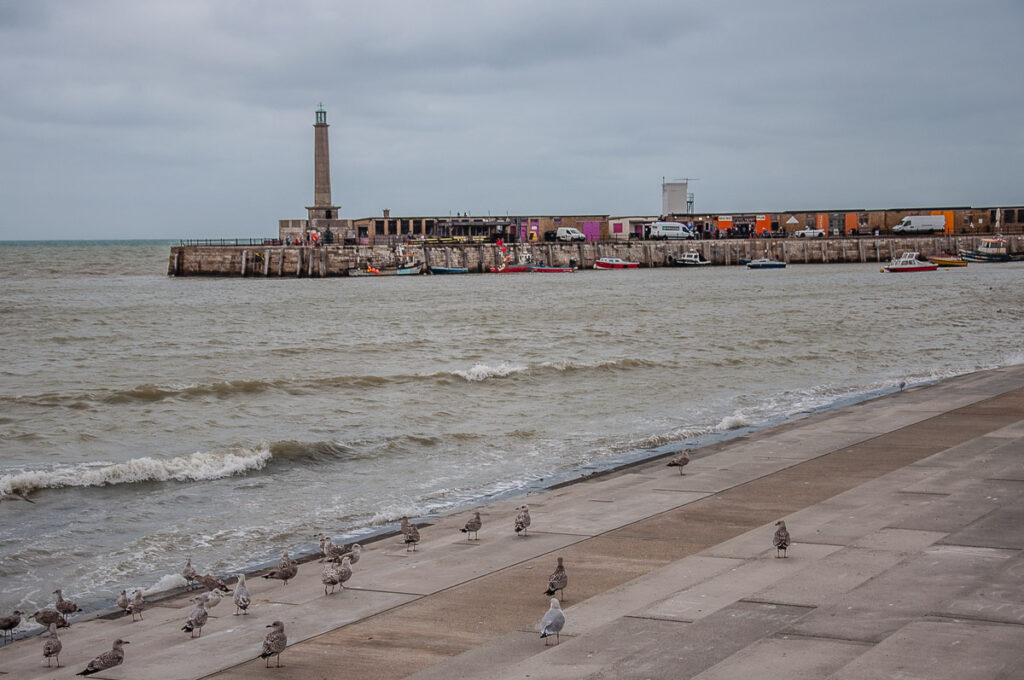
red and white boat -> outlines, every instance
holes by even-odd
[[[893,259],[890,263],[884,267],[884,271],[894,273],[905,272],[934,271],[938,269],[938,265],[932,262],[919,260],[917,252],[905,252],[898,258]]]
[[[594,265],[594,269],[635,269],[639,267],[639,262],[632,262],[623,260],[617,257],[604,257],[596,260]]]

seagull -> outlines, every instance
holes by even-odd
[[[214,590],[198,595],[192,599],[194,601],[201,604],[208,610],[212,610],[222,599],[222,597],[219,590]]]
[[[87,676],[113,667],[121,664],[124,659],[124,655],[123,644],[129,644],[129,641],[120,639],[115,640],[110,651],[104,652],[89,662],[86,669],[75,675]]]
[[[274,629],[266,635],[261,652],[260,657],[266,659],[266,667],[269,667],[269,659],[272,655],[277,657],[277,667],[280,667],[280,653],[286,648],[287,642],[287,638],[284,632],[284,624],[280,621],[275,621],[265,627]]]
[[[323,539],[321,547],[324,556],[320,561],[322,562],[327,560],[340,561],[341,557],[351,553],[352,547],[348,545],[337,545],[333,543],[332,538],[328,536]]]
[[[129,600],[125,589],[123,589],[117,598],[116,602],[116,606],[120,609],[127,611]]]
[[[775,532],[773,538],[773,544],[777,551],[776,557],[786,557],[786,551],[791,542],[790,535],[786,527],[785,522],[780,520],[776,522],[775,526],[778,527]]]
[[[21,493],[5,493],[0,495],[0,502],[7,500],[20,500],[25,501],[29,503],[35,503],[25,495]]]
[[[531,522],[528,506],[524,505],[519,508],[517,508],[518,512],[515,519],[514,528],[516,534],[520,535],[521,531],[524,537]]]
[[[57,662],[57,667],[60,668],[59,658],[59,654],[62,648],[62,644],[57,634],[56,628],[56,624],[49,624],[49,637],[45,640],[43,648],[43,654],[47,661],[47,666],[50,667],[50,657],[54,657]]]
[[[362,549],[360,544],[357,543],[352,545],[352,552],[348,555],[350,559],[350,564],[354,565],[359,561],[361,554]]]
[[[208,590],[220,590],[224,592],[228,592],[231,590],[224,581],[210,574],[204,574],[202,575],[197,575],[194,580],[199,583]]]
[[[132,615],[132,621],[135,622],[135,616],[138,615],[140,621],[143,620],[142,613],[146,606],[141,589],[136,589],[133,596],[126,609],[126,613]]]
[[[289,579],[294,578],[297,573],[298,567],[297,563],[289,559],[286,565],[281,564],[285,561],[287,555],[287,551],[285,551],[281,561],[278,566],[262,576],[266,579],[277,579],[282,580],[286,586]]]
[[[565,617],[560,607],[559,599],[552,598],[550,602],[550,607],[542,619],[541,624],[541,638],[546,638],[553,634],[556,636],[556,645],[559,641],[559,635],[565,624]],[[545,641],[545,646],[549,645],[548,641]]]
[[[83,610],[74,602],[69,600],[65,600],[62,595],[62,589],[58,589],[53,592],[57,595],[55,607],[62,614],[67,615],[78,612]]]
[[[235,614],[237,617],[240,609],[243,614],[247,614],[247,610],[251,603],[251,596],[247,588],[245,578],[245,574],[239,574],[237,582],[234,591],[234,602],[236,605],[236,610]]]
[[[341,565],[332,561],[327,561],[322,569],[321,580],[324,585],[325,595],[333,594],[335,587],[341,584]],[[328,592],[328,586],[330,586],[330,592]]]
[[[47,627],[51,624],[55,624],[59,627],[69,627],[70,625],[64,615],[54,609],[44,609],[35,611],[29,618],[33,619],[42,626]]]
[[[682,477],[683,473],[682,468],[690,463],[689,451],[684,451],[680,456],[673,458],[669,463],[668,461],[667,466],[679,466],[679,472]]]
[[[544,594],[550,596],[554,595],[556,591],[561,591],[560,594],[564,600],[564,588],[567,584],[567,574],[563,564],[563,558],[558,556],[556,569],[549,578],[548,587]]]
[[[417,527],[409,522],[407,517],[403,516],[401,522],[401,530],[403,534],[407,553],[411,547],[414,552],[416,550],[416,546],[420,540],[420,535]]]
[[[296,561],[291,558],[287,549],[282,552],[282,555],[278,563],[278,567],[283,569],[293,565],[297,565],[297,561]]]
[[[16,609],[11,615],[0,618],[0,630],[3,634],[3,638],[5,643],[9,637],[13,642],[13,632],[21,623],[22,612]]]
[[[195,637],[194,631],[198,630],[200,638],[202,628],[208,620],[208,611],[205,603],[201,598],[197,597],[192,599],[196,602],[196,606],[191,612],[185,624],[180,630],[190,633],[190,639]]]
[[[181,574],[189,586],[197,580],[198,573],[191,564],[190,555],[186,559],[186,564],[181,573]]]
[[[482,522],[478,511],[474,513],[474,517],[469,520],[461,530],[461,532],[469,534],[471,533],[476,534],[476,538],[478,541],[478,532],[482,525]],[[473,540],[473,537],[469,537],[469,540]]]
[[[901,381],[898,385],[900,391],[903,391],[906,385],[906,381]]]

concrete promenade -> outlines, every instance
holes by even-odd
[[[119,636],[130,641],[124,664],[94,677],[138,680],[272,677],[282,679],[355,678],[379,679],[520,678],[765,678],[861,680],[879,678],[1023,678],[1024,672],[1024,365],[959,377],[823,413],[696,451],[683,477],[661,459],[553,490],[479,508],[484,522],[477,542],[458,531],[472,513],[467,511],[421,527],[421,548],[412,554],[393,536],[367,546],[346,591],[325,597],[317,563],[304,564],[289,585],[249,578],[255,601],[248,616],[235,618],[229,598],[215,608],[201,638],[192,640],[180,630],[191,607],[185,596],[161,602],[134,625],[129,618],[82,620],[62,632],[64,669],[46,669],[40,637],[0,647],[0,674],[18,679],[71,677]],[[549,600],[543,593],[557,556],[563,556],[570,579],[563,600],[567,623],[559,645],[546,648],[537,631]],[[283,620],[291,645],[281,657],[283,668],[265,669],[257,655],[269,622]],[[771,539],[777,519],[785,519],[795,541],[786,559],[776,559]],[[534,524],[525,539],[511,531],[516,505],[529,503]]]

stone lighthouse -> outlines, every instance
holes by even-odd
[[[322,103],[315,113],[314,134],[314,206],[307,206],[308,218],[312,226],[315,220],[323,219],[330,220],[337,219],[339,207],[331,204],[330,162],[327,115]]]
[[[288,238],[293,242],[306,242],[308,233],[315,232],[322,239],[329,239],[337,243],[350,236],[351,220],[339,220],[339,206],[333,205],[331,197],[330,162],[327,114],[322,104],[315,112],[314,135],[314,198],[312,206],[306,206],[308,217],[302,220],[297,219],[279,220],[279,238],[283,241]]]

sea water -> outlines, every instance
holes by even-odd
[[[783,271],[724,267],[576,272],[572,274],[310,279],[168,278],[168,242],[0,244],[0,492],[25,491],[36,503],[0,502],[0,613],[33,610],[51,601],[54,588],[90,607],[109,606],[120,589],[140,587],[151,594],[178,585],[186,554],[200,571],[224,575],[268,563],[283,549],[309,551],[318,530],[348,541],[393,527],[400,516],[425,517],[544,487],[629,461],[699,444],[920,383],[1023,361],[1024,263],[984,264],[929,273],[881,274],[878,264],[793,265]]]

